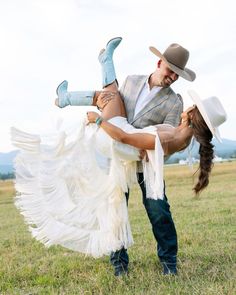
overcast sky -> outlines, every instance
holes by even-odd
[[[228,120],[220,129],[223,138],[236,139],[236,101],[235,92],[236,40],[236,5],[234,0],[200,0],[196,1],[182,0],[161,1],[157,0],[18,0],[0,0],[0,79],[1,83],[0,100],[0,152],[7,152],[15,149],[10,143],[9,130],[10,126],[15,126],[34,133],[46,132],[59,116],[69,121],[75,121],[80,112],[78,108],[68,107],[64,109],[59,109],[54,106],[55,90],[58,84],[65,79],[69,81],[69,90],[101,89],[101,76],[99,64],[97,60],[98,53],[110,38],[117,36],[122,36],[123,40],[114,56],[118,78],[120,85],[128,74],[148,74],[155,70],[157,59],[147,48],[151,45],[163,52],[170,43],[179,43],[190,51],[190,57],[187,67],[197,72],[197,79],[191,83],[180,78],[173,86],[174,90],[182,94],[186,107],[191,104],[187,94],[187,89],[194,89],[203,98],[215,95],[220,98],[228,114]]]

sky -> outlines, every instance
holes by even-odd
[[[118,81],[121,85],[126,76],[132,74],[151,74],[155,69],[158,58],[149,51],[149,46],[154,46],[163,53],[170,43],[179,43],[190,51],[190,58],[186,66],[196,72],[197,78],[193,83],[180,79],[172,85],[173,90],[183,96],[185,108],[192,104],[187,93],[188,88],[195,90],[203,99],[212,96],[218,96],[223,103],[229,119],[219,128],[223,138],[236,140],[236,111],[235,84],[234,80],[236,61],[236,5],[234,0],[200,0],[196,1],[182,0],[161,1],[157,0],[23,0],[0,0],[0,79],[1,83],[0,100],[0,152],[8,152],[16,148],[11,145],[9,129],[12,125],[28,132],[39,133],[46,133],[53,128],[59,118],[70,124],[75,124],[80,116],[85,113],[86,108],[70,107],[59,109],[54,104],[57,85],[64,80],[69,80],[69,90],[86,90],[101,89],[101,74],[97,57],[100,49],[104,47],[108,40],[119,35],[124,38],[114,54],[114,59]]]

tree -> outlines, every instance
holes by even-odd
[[[13,173],[8,173],[10,172],[6,173],[0,173],[0,178],[1,180],[14,179],[15,178],[15,174]]]

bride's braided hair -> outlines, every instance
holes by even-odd
[[[199,149],[200,159],[199,167],[197,171],[200,170],[199,173],[198,181],[194,188],[193,189],[197,195],[208,185],[209,181],[209,175],[213,166],[214,150],[213,151],[214,146],[211,142],[213,136],[210,130],[206,124],[202,116],[197,108],[195,108],[192,112],[192,120],[193,134],[196,139],[199,143],[200,145]]]

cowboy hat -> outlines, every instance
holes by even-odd
[[[167,63],[171,70],[176,73],[176,74],[189,81],[194,81],[196,77],[195,73],[189,69],[185,67],[189,58],[189,51],[181,46],[181,45],[174,43],[167,48],[163,54],[154,47],[152,46],[149,47],[150,51],[160,58],[161,59],[166,63]]]
[[[223,106],[220,101],[217,97],[210,97],[206,99],[202,100],[196,92],[192,90],[188,90],[188,93],[193,101],[196,105],[204,120],[211,132],[214,137],[220,142],[222,142],[219,131],[218,127],[227,120],[227,115],[225,111]]]

